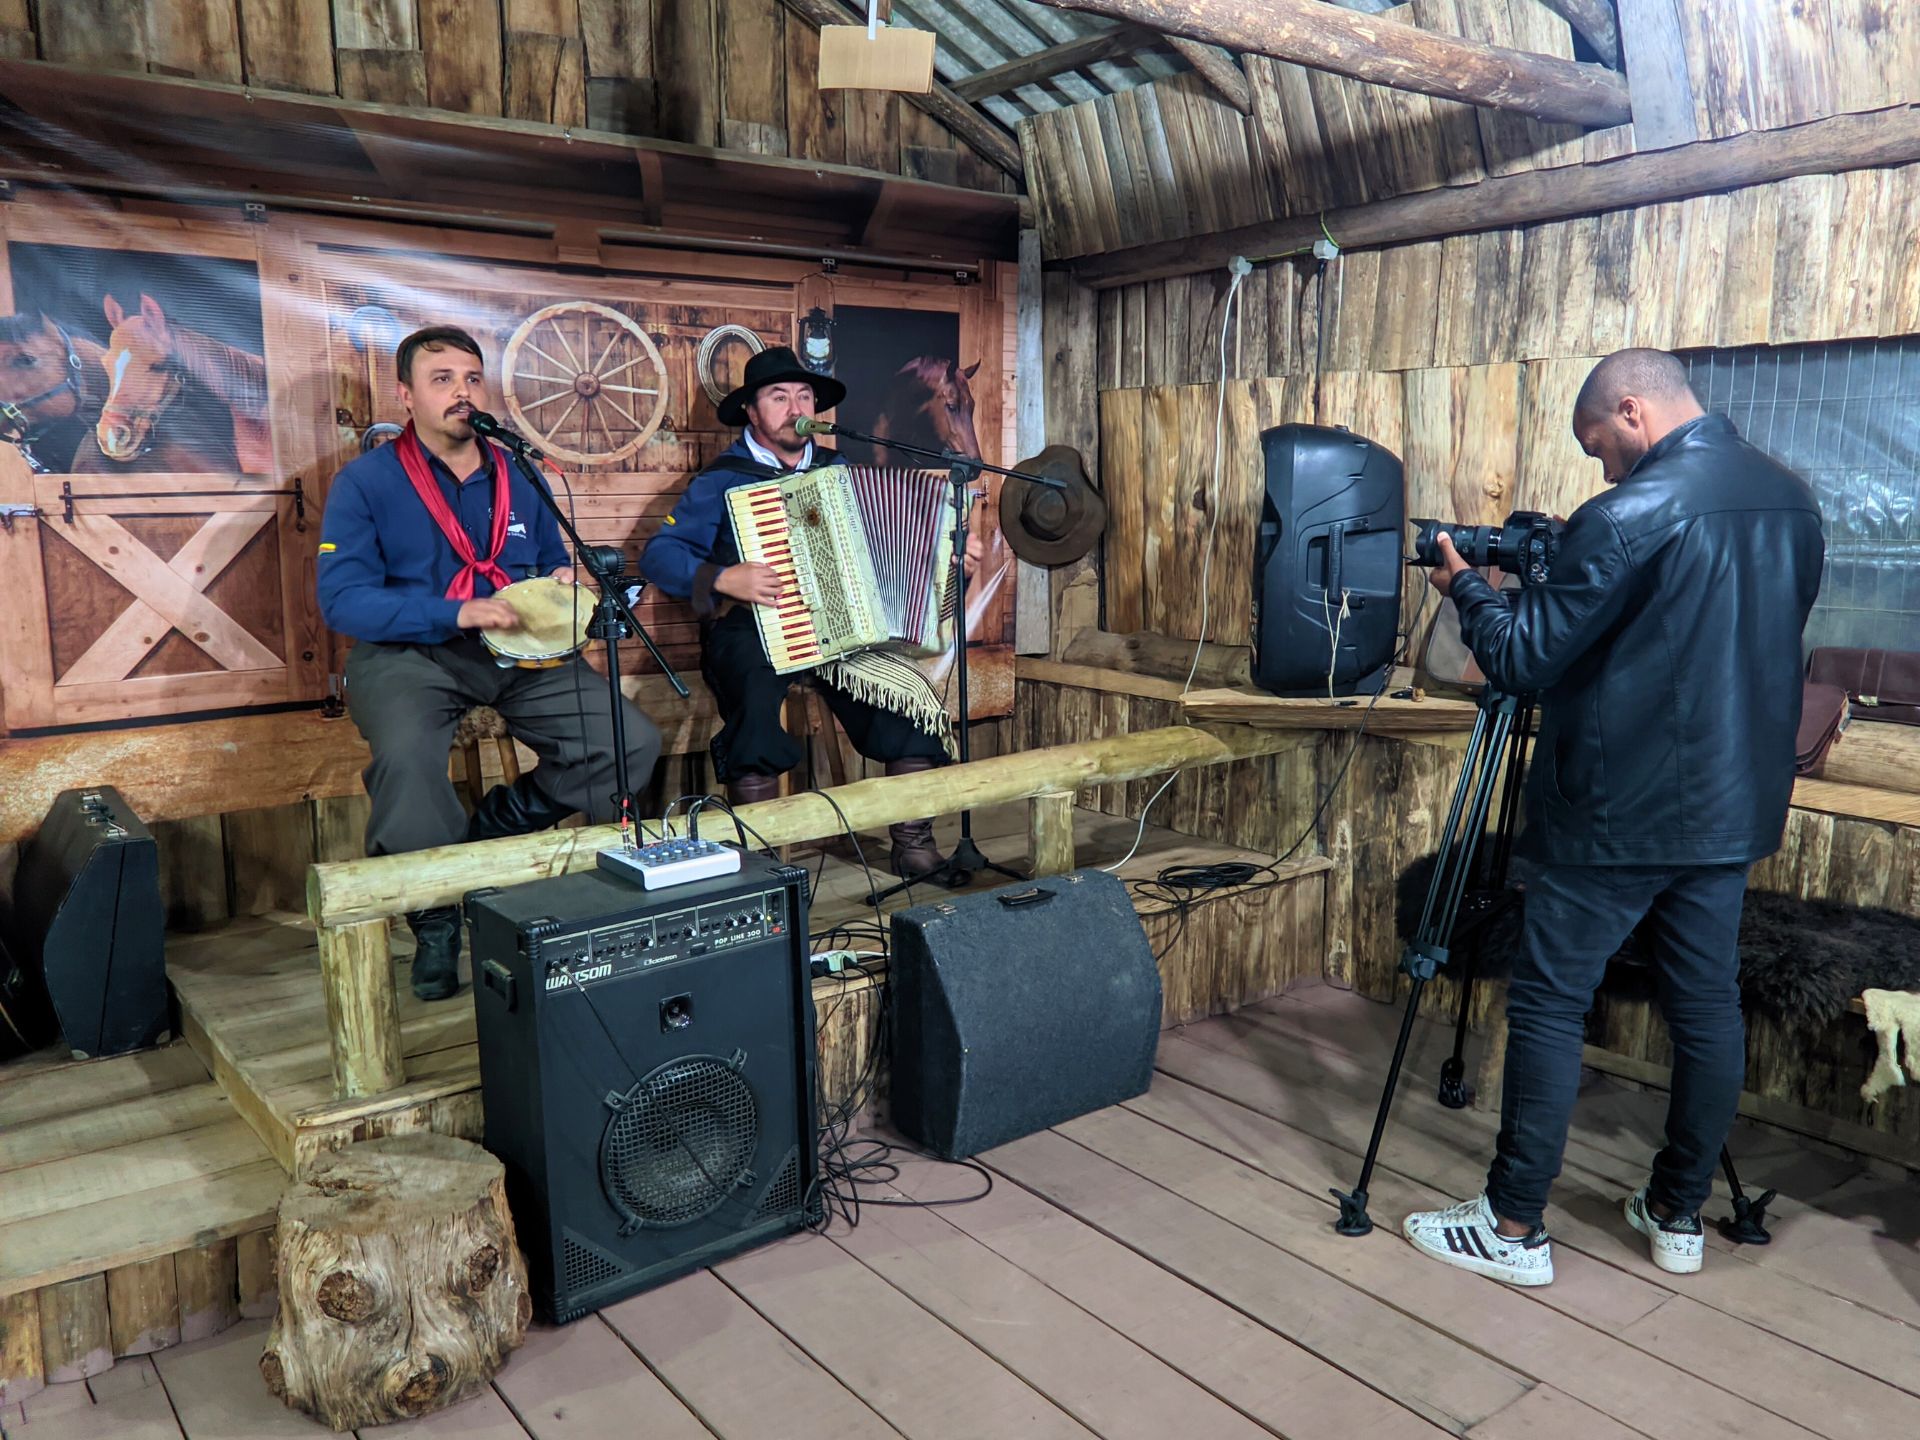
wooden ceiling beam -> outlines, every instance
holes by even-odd
[[[1182,36],[1171,36],[1168,43],[1224,99],[1242,114],[1251,115],[1253,107],[1251,88],[1239,64],[1232,55],[1217,46]]]
[[[1006,63],[963,78],[951,87],[956,97],[970,104],[1026,86],[1040,83],[1054,76],[1102,61],[1132,56],[1165,43],[1165,38],[1144,27],[1124,24],[1018,57]]]
[[[1621,67],[1621,43],[1618,23],[1611,0],[1538,0],[1547,8],[1567,21],[1574,31],[1581,36],[1608,67],[1617,70]]]
[[[1561,220],[1683,199],[1808,175],[1920,164],[1920,106],[1903,106],[1881,111],[1828,117],[1786,129],[1754,132],[1602,161],[1491,178],[1475,184],[1429,190],[1325,213],[1264,222],[1210,235],[1135,246],[1070,262],[1075,278],[1097,289],[1221,268],[1237,255],[1257,260],[1306,253],[1324,233],[1345,249],[1364,249]]]
[[[902,98],[933,117],[987,160],[1024,184],[1024,165],[1019,145],[1005,130],[937,80],[927,94],[902,93]],[[787,8],[817,26],[865,24],[865,11],[857,13],[839,0],[782,0]]]
[[[1439,33],[1316,0],[1043,0],[1054,7],[1098,14],[1246,53],[1258,53],[1352,78],[1483,107],[1516,112],[1544,121],[1605,128],[1625,123],[1632,117],[1624,77],[1601,66],[1499,47]]]

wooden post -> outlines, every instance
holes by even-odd
[[[169,1347],[181,1339],[174,1256],[164,1256],[123,1266],[107,1271],[108,1303],[112,1352],[117,1357],[145,1354]]]
[[[1070,873],[1075,867],[1074,815],[1076,791],[1042,793],[1029,800],[1029,822],[1031,873],[1036,876]]]
[[[113,1364],[106,1278],[102,1272],[47,1286],[39,1291],[41,1339],[46,1381],[50,1384],[82,1379],[109,1370]]]
[[[274,1229],[266,1228],[238,1236],[237,1253],[237,1282],[240,1314],[244,1318],[271,1317],[275,1312],[277,1301],[277,1285],[274,1269]]]
[[[333,1077],[337,1094],[344,1098],[367,1096],[400,1087],[405,1077],[387,921],[383,918],[320,928],[319,945],[327,1004]]]
[[[174,1257],[182,1341],[201,1340],[224,1331],[239,1320],[236,1241],[230,1237],[195,1249],[179,1251]]]
[[[17,1404],[44,1389],[42,1344],[37,1291],[27,1290],[0,1298],[0,1406]]]

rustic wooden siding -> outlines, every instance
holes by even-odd
[[[201,0],[159,6],[144,0],[91,0],[85,4],[0,5],[0,54],[96,69],[154,73],[411,108],[534,121],[869,168],[995,191],[1016,190],[1010,178],[900,96],[817,91],[817,30],[776,0],[341,0]]]

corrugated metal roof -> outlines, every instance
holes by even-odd
[[[935,66],[937,78],[949,85],[1031,54],[1115,28],[1110,19],[1023,0],[894,0],[891,23],[934,32],[937,38]],[[982,110],[1011,129],[1022,118],[1044,111],[1090,100],[1178,73],[1188,67],[1176,56],[1164,49],[1094,63],[977,102]],[[1334,0],[1348,8],[1374,12],[1394,7],[1395,0]]]

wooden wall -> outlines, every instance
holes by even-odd
[[[1624,34],[1653,33],[1666,9],[1683,64],[1666,79],[1685,122],[1680,132],[1650,140],[1632,125],[1589,132],[1359,82],[1252,55],[1242,61],[1255,105],[1244,117],[1190,74],[1024,120],[1020,132],[1046,255],[1060,258],[1221,231],[1269,219],[1311,214],[1499,175],[1579,164],[1698,138],[1707,139],[1920,100],[1920,22],[1912,6],[1872,0],[1811,0],[1791,6],[1739,0],[1626,0],[1620,15]],[[1416,26],[1561,57],[1572,56],[1570,29],[1537,0],[1417,0],[1385,14]],[[1657,77],[1644,73],[1635,82],[1651,93]]]
[[[1012,191],[1018,186],[928,115],[893,94],[817,90],[818,30],[776,0],[272,0],[191,0],[163,5],[147,0],[50,0],[37,6],[0,3],[0,55],[108,70],[148,72],[419,109],[432,109],[596,129],[859,167],[983,189]]]

